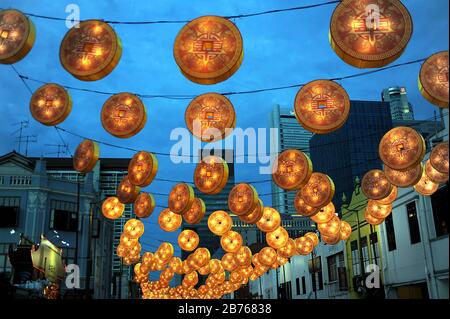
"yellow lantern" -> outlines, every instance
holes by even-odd
[[[234,283],[235,284],[240,284],[245,279],[239,271],[234,271],[230,273],[230,282]]]
[[[97,143],[93,141],[89,140],[85,140],[79,144],[75,152],[73,159],[73,163],[74,169],[81,173],[88,173],[93,169],[97,162],[99,158],[99,147]]]
[[[220,260],[216,259],[211,259],[209,263],[210,267],[211,274],[214,274],[222,270],[223,270],[222,265]]]
[[[251,265],[252,257],[252,253],[249,247],[245,246],[241,246],[237,251],[235,254],[235,259],[237,264],[241,267],[243,267]]]
[[[134,203],[134,212],[137,217],[142,218],[148,218],[152,213],[153,212],[156,205],[154,197],[151,194],[144,192],[138,195]]]
[[[423,170],[423,166],[420,162],[419,164],[405,171],[400,171],[392,169],[385,165],[384,170],[386,177],[392,185],[405,188],[415,185],[420,179],[422,175]]]
[[[237,215],[245,215],[251,213],[258,203],[258,195],[256,189],[251,185],[244,183],[240,183],[232,188],[229,194],[228,201],[228,206],[231,212]]]
[[[314,244],[313,240],[308,237],[303,236],[296,239],[295,240],[296,247],[299,254],[303,255],[307,255],[311,253],[312,252],[314,248]]]
[[[185,275],[182,282],[183,286],[191,287],[196,285],[198,282],[198,275],[196,271],[192,271],[191,273]]]
[[[172,244],[166,242],[162,242],[155,253],[155,254],[162,262],[167,263],[168,263],[173,256],[174,252],[174,248]]]
[[[158,170],[158,162],[156,157],[154,154],[144,151],[140,151],[133,156],[129,163],[128,168],[128,177],[131,183],[136,186],[145,187],[151,184]]]
[[[392,190],[392,186],[386,177],[383,171],[375,169],[366,173],[363,178],[361,182],[361,189],[365,196],[370,199],[379,200],[385,198],[390,194]]]
[[[318,213],[310,217],[314,222],[318,224],[325,223],[329,222],[335,215],[335,207],[333,203],[329,202],[327,205],[319,209]]]
[[[225,253],[222,258],[221,260],[221,264],[224,270],[228,271],[230,272],[235,270],[238,266],[237,262],[233,253]],[[216,273],[220,273],[220,270],[219,272]]]
[[[144,232],[144,225],[140,220],[136,219],[130,219],[125,223],[124,228],[124,233],[130,237],[131,238],[138,238],[142,236]]]
[[[161,228],[162,229],[167,232],[172,232],[176,230],[181,226],[182,222],[182,216],[174,213],[169,209],[164,209],[160,214],[158,218],[158,223]]]
[[[194,173],[194,182],[198,190],[203,193],[211,195],[220,193],[227,183],[229,174],[228,165],[222,158],[215,156],[207,156],[198,163]]]
[[[392,186],[392,187],[391,191],[389,195],[382,199],[378,200],[379,203],[382,204],[386,205],[391,204],[396,200],[398,193],[398,189],[396,186]]]
[[[379,225],[384,222],[384,218],[376,218],[370,214],[367,208],[366,207],[364,214],[365,219],[369,224],[374,226]]]
[[[433,168],[433,166],[431,164],[430,160],[427,160],[426,164],[425,165],[425,173],[430,180],[436,184],[443,184],[447,182],[449,178],[449,174],[443,173],[440,172]]]
[[[340,234],[339,234],[335,236],[321,236],[323,242],[329,245],[336,245],[340,240]]]
[[[102,207],[102,212],[104,216],[105,217],[113,220],[121,217],[125,208],[125,205],[121,203],[117,197],[111,196],[113,197],[109,197],[103,202]]]
[[[116,249],[116,253],[118,257],[122,258],[126,256],[127,254],[127,248],[121,244],[119,244]]]
[[[239,215],[238,218],[242,221],[249,224],[256,224],[261,218],[263,214],[263,210],[264,206],[262,200],[258,198],[257,204],[253,211],[245,215]]]
[[[194,261],[198,269],[199,268],[204,267],[207,265],[209,265],[209,263],[211,256],[210,251],[206,248],[204,248],[200,247],[202,248],[197,248],[194,253],[193,256]]]
[[[182,262],[180,258],[178,257],[172,257],[169,262],[169,267],[174,273],[178,274],[182,274]]]
[[[276,209],[269,207],[264,207],[263,210],[263,215],[259,221],[257,222],[257,226],[261,231],[266,232],[271,232],[278,228],[280,226],[281,222],[281,218],[279,213]]]
[[[340,234],[341,222],[341,221],[338,216],[334,215],[328,222],[324,223],[318,223],[317,227],[318,227],[319,232],[323,235],[330,237],[334,237],[339,234]]]
[[[170,210],[174,213],[181,215],[186,212],[191,208],[194,201],[194,192],[193,188],[189,185],[185,183],[179,183],[173,187],[169,194],[168,202],[168,206]]]
[[[333,182],[331,178],[327,175],[320,173],[312,173],[312,174],[308,182],[301,190],[301,196],[306,204],[313,207],[318,208],[322,207],[330,203],[334,195],[335,187]]]
[[[231,229],[232,225],[232,220],[230,216],[224,211],[215,211],[209,216],[208,221],[208,227],[212,233],[217,234],[215,235],[221,236],[223,235]]]
[[[199,274],[204,276],[209,274],[210,272],[211,271],[209,261],[207,264],[202,267],[199,268],[198,271]]]
[[[295,242],[292,238],[288,238],[286,245],[285,245],[277,250],[278,255],[286,258],[290,258],[294,256],[297,252],[296,250],[296,246]]]
[[[128,176],[125,176],[122,180],[118,187],[117,192],[117,196],[120,202],[124,204],[128,204],[132,203],[136,200],[138,196],[141,188],[130,183]]]
[[[142,256],[142,265],[145,265],[150,267],[153,261],[154,256],[153,253],[149,252],[145,252]]]
[[[62,87],[60,85],[51,83],[43,85],[34,92],[30,101],[30,110],[34,119],[44,125],[51,126],[62,123],[69,115],[72,109],[72,100],[68,92]]]
[[[204,201],[201,199],[196,197],[190,209],[183,214],[184,221],[188,223],[189,224],[198,224],[202,220],[204,216],[206,211],[206,207]]]
[[[231,230],[222,235],[221,240],[220,240],[222,248],[227,252],[235,253],[241,248],[243,240],[241,235],[238,233],[234,231]]]
[[[420,194],[424,196],[430,196],[435,193],[438,189],[439,188],[439,184],[433,182],[427,175],[425,171],[424,171],[421,178],[418,183],[414,186],[415,191]]]
[[[275,249],[279,249],[283,247],[287,244],[289,237],[289,235],[287,231],[281,226],[279,226],[279,227],[272,231],[266,233],[266,241],[269,246]]]
[[[349,223],[345,221],[341,221],[340,232],[340,240],[346,240],[350,237],[352,230],[352,229]]]
[[[274,263],[276,262],[277,256],[278,256],[276,251],[271,247],[265,247],[260,250],[260,251],[257,258],[258,260],[261,264],[266,266],[269,267]]]
[[[433,168],[439,172],[445,174],[449,174],[449,146],[448,141],[444,141],[446,142],[442,142],[434,147],[431,152],[430,157],[430,163]]]
[[[285,190],[293,190],[298,189],[305,185],[309,179],[312,173],[312,164],[308,156],[299,150],[294,149],[290,149],[284,151],[279,155],[272,168],[272,178],[276,185]]]
[[[133,238],[128,235],[124,233],[120,235],[120,244],[121,244],[129,250],[138,244],[138,238]]]
[[[198,247],[199,241],[200,240],[198,235],[195,231],[187,229],[181,232],[178,237],[178,244],[181,249],[187,251],[192,251]]]
[[[369,200],[367,204],[367,208],[366,208],[369,214],[378,219],[384,219],[389,216],[392,210],[392,206],[391,204],[385,205],[381,204],[378,202],[374,200]]]
[[[301,196],[301,190],[299,190],[296,194],[295,198],[294,199],[294,206],[296,210],[297,214],[298,214],[305,217],[309,217],[314,215],[318,212],[318,208],[317,208],[307,205]]]
[[[310,238],[313,242],[314,247],[316,247],[318,245],[319,241],[319,239],[316,233],[312,232],[308,232],[303,236]]]
[[[448,50],[436,53],[432,55],[422,64],[418,80],[419,89],[422,94],[429,102],[442,108],[449,108],[449,79],[448,75],[449,65],[449,55]]]

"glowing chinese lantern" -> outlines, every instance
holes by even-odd
[[[199,242],[199,237],[198,235],[195,231],[187,229],[181,232],[178,236],[178,244],[181,249],[187,251],[193,251],[198,246]]]
[[[177,274],[181,274],[182,272],[182,262],[180,258],[178,257],[172,257],[169,262],[169,266],[172,271]]]
[[[365,174],[361,182],[361,187],[362,191],[367,198],[377,200],[382,199],[388,196],[391,192],[392,188],[392,184],[388,180],[385,175],[383,171],[376,169],[371,170]]]
[[[144,232],[144,226],[142,222],[140,220],[136,219],[130,219],[125,223],[124,228],[124,233],[130,237],[133,238],[138,238],[142,236]]]
[[[222,158],[215,156],[207,156],[198,163],[194,173],[194,181],[195,185],[200,192],[210,195],[220,193],[225,186],[228,180],[228,176],[229,172],[227,163]]]
[[[312,206],[317,208],[322,207],[330,203],[334,195],[335,187],[333,182],[331,178],[327,175],[320,173],[312,173],[311,177],[308,182],[301,190],[301,195],[306,205]]]
[[[206,211],[206,207],[204,201],[201,199],[196,197],[190,209],[186,212],[183,215],[184,220],[189,224],[197,224],[202,220],[204,216]]]
[[[204,276],[209,274],[211,270],[210,268],[210,264],[208,263],[202,267],[199,268],[198,271],[199,274]]]
[[[211,256],[210,251],[206,248],[201,247],[196,249],[193,255],[193,259],[195,263],[198,268],[205,267],[203,266],[209,265],[209,260],[210,262]]]
[[[87,20],[80,23],[68,31],[62,41],[60,48],[60,60],[63,67],[71,74],[79,80],[88,81],[93,81],[98,80],[108,75],[118,65],[122,52],[122,46],[119,38],[111,26],[99,20]]]
[[[211,232],[219,236],[223,235],[231,229],[232,225],[232,218],[224,211],[215,211],[209,216],[208,221],[208,227]]]
[[[130,183],[128,176],[125,176],[122,180],[118,187],[117,192],[117,196],[120,202],[125,204],[129,204],[134,202],[137,198],[139,194],[141,188]]]
[[[336,130],[344,125],[348,117],[350,109],[350,99],[345,89],[335,82],[327,80],[317,80],[308,83],[302,87],[296,95],[294,109],[297,120],[306,130],[319,134],[325,134]]]
[[[216,259],[211,259],[209,263],[210,267],[211,274],[214,274],[222,270],[223,270],[222,265],[220,260]]]
[[[448,108],[449,104],[449,79],[448,75],[449,69],[449,55],[448,51],[442,51],[432,55],[422,64],[418,81],[419,89],[422,94],[429,102],[442,108]]]
[[[426,147],[423,137],[415,130],[409,127],[404,127],[400,126],[390,130],[384,135],[379,144],[379,155],[384,164],[395,170],[404,171],[414,167],[420,163],[425,155]]]
[[[62,123],[69,115],[72,109],[72,100],[68,92],[64,88],[57,84],[49,83],[51,84],[46,84],[37,89],[33,94],[30,101],[30,111],[34,119],[44,125],[51,126]]]
[[[222,235],[221,240],[220,240],[222,248],[227,252],[235,253],[241,248],[243,240],[241,235],[238,233],[234,231],[231,230]]]
[[[75,152],[73,159],[73,163],[74,169],[81,173],[87,173],[91,171],[94,167],[99,159],[99,147],[97,143],[91,140],[85,140],[79,144]]]
[[[134,212],[137,217],[142,218],[147,218],[151,215],[154,210],[156,204],[153,196],[152,195],[145,192],[143,192],[138,195],[134,203]]]
[[[186,212],[190,209],[194,201],[194,192],[193,188],[189,185],[185,183],[179,183],[173,187],[169,194],[168,202],[168,206],[170,210],[174,213],[181,215]]]
[[[344,221],[341,221],[340,232],[340,240],[346,240],[350,237],[352,230],[351,226],[348,222]]]
[[[424,171],[421,178],[418,183],[414,186],[415,191],[420,194],[424,196],[430,196],[438,190],[439,186],[439,184],[433,182],[427,175],[425,171]]]
[[[185,275],[182,282],[183,286],[195,286],[198,282],[198,275],[196,271],[192,271],[191,273]]]
[[[116,249],[116,253],[118,257],[122,258],[126,256],[127,252],[127,248],[121,244],[119,244]]]
[[[126,234],[122,233],[120,237],[120,244],[122,245],[128,250],[132,249],[132,248],[138,244],[138,239],[136,238],[132,238]]]
[[[164,263],[168,263],[173,256],[174,252],[174,248],[172,244],[165,242],[163,242],[158,248],[156,252],[155,253],[155,257],[156,257]]]
[[[445,174],[449,174],[449,146],[448,141],[439,144],[434,147],[431,152],[430,157],[430,163],[433,168],[439,172]]]
[[[289,235],[287,231],[281,226],[279,226],[279,227],[272,231],[266,233],[266,241],[269,246],[275,249],[279,249],[283,247],[287,244],[289,237]]]
[[[236,251],[235,255],[235,259],[237,264],[241,267],[247,266],[251,265],[252,255],[252,253],[249,247],[245,246],[242,246]]]
[[[449,178],[449,175],[444,173],[442,173],[433,168],[433,167],[428,159],[425,165],[425,170],[424,170],[428,178],[433,182],[437,184],[443,184],[447,182]]]
[[[332,15],[330,26],[330,35],[329,37],[332,48],[341,59],[350,65],[361,68],[378,68],[386,65],[397,59],[404,51],[412,35],[412,20],[408,11],[399,0],[380,0],[375,2],[368,0],[344,0],[338,4]]]
[[[370,214],[366,207],[364,214],[365,219],[369,224],[374,226],[379,225],[384,222],[384,218],[376,218]]]
[[[266,232],[271,232],[278,228],[280,226],[281,222],[281,217],[279,213],[276,209],[269,207],[264,207],[263,210],[263,214],[259,221],[257,222],[257,226],[261,231]]]
[[[241,266],[239,269],[240,273],[246,278],[250,278],[249,277],[253,272],[253,266],[252,268],[251,264],[246,265],[248,266]]]
[[[337,234],[337,235],[333,237],[334,236],[328,236],[322,235],[321,238],[323,242],[329,245],[333,245],[337,244],[340,240],[340,234]]]
[[[145,187],[149,185],[153,180],[156,175],[158,168],[158,162],[156,156],[153,154],[145,151],[141,151],[136,153],[130,161],[128,167],[128,177],[131,183],[136,186]]]
[[[272,178],[276,185],[285,190],[291,190],[298,189],[306,184],[312,173],[312,164],[307,155],[300,151],[295,149],[290,149],[284,151],[279,155],[272,168]]]
[[[319,209],[318,213],[313,216],[310,217],[314,222],[318,224],[325,223],[329,222],[335,216],[335,207],[333,203],[329,202],[327,205]]]
[[[27,55],[34,45],[36,33],[34,25],[31,20],[27,18],[24,14],[17,10],[9,9],[9,10],[0,10],[0,64],[12,64],[22,59]]]
[[[288,238],[288,239],[285,245],[277,250],[278,255],[286,258],[290,258],[296,254],[297,253],[296,248],[295,242],[292,238]]]
[[[224,270],[231,272],[237,269],[238,265],[236,261],[235,257],[233,253],[225,253],[222,258],[221,260],[221,264]],[[220,272],[220,271],[216,273],[217,274],[221,273]]]
[[[288,258],[286,258],[282,256],[278,255],[277,257],[277,261],[275,262],[279,265],[277,266],[282,266],[286,264],[289,261]]]
[[[334,237],[338,234],[340,234],[341,221],[338,216],[334,215],[333,215],[331,219],[328,222],[324,223],[318,223],[317,227],[322,236],[323,235],[330,237]]]
[[[164,209],[160,214],[158,218],[158,223],[161,228],[165,231],[170,232],[172,232],[176,230],[180,227],[182,223],[182,216],[174,213],[169,209]]]
[[[152,254],[154,253],[149,252],[145,252],[142,256],[142,264],[148,266],[150,266],[152,264],[154,255]]]
[[[231,133],[236,123],[236,117],[234,108],[231,102],[225,96],[215,93],[207,93],[199,96],[192,100],[185,112],[185,118],[186,126],[193,135],[204,142],[213,142],[224,138]]]
[[[183,261],[182,262],[182,273],[186,274],[191,272],[196,268],[194,267],[189,264],[187,259]],[[193,263],[193,259],[191,257],[191,259]]]
[[[204,16],[193,20],[184,26],[177,36],[174,46],[174,57],[182,73],[190,80],[196,83],[203,84],[214,84],[226,80],[236,72],[242,63],[243,55],[243,43],[241,35],[237,27],[230,20],[216,16]]]
[[[103,202],[102,207],[102,212],[104,216],[105,217],[113,220],[121,217],[125,208],[125,205],[121,203],[117,197],[111,196],[113,197],[109,197]]]
[[[392,206],[391,204],[385,205],[381,204],[377,201],[373,200],[369,200],[367,204],[367,208],[366,208],[369,214],[378,219],[384,219],[389,216],[392,210]]]
[[[302,255],[306,255],[310,254],[313,250],[314,248],[314,244],[313,240],[308,237],[302,236],[303,237],[296,238],[295,241],[296,246],[298,253]]]
[[[307,205],[301,196],[301,190],[299,190],[296,194],[295,198],[294,199],[294,206],[296,210],[297,214],[302,215],[300,216],[308,217],[312,216],[318,212],[318,208],[317,208]]]
[[[252,185],[244,183],[240,183],[232,188],[229,194],[228,200],[228,204],[230,211],[236,215],[244,215],[248,214],[253,211],[256,206],[258,202],[258,195],[256,189]]]
[[[392,186],[392,187],[391,191],[389,195],[382,199],[378,200],[379,203],[382,204],[386,205],[391,204],[396,200],[398,193],[398,189],[396,186]]]
[[[310,238],[313,242],[314,247],[316,247],[318,245],[319,241],[319,239],[316,233],[312,232],[308,232],[303,236],[306,237]]]
[[[405,171],[400,171],[392,169],[385,165],[384,170],[386,177],[392,185],[404,188],[412,186],[416,184],[420,180],[423,171],[423,167],[421,163]]]
[[[238,271],[234,271],[230,273],[230,282],[237,284],[242,282],[244,278],[240,272]]]
[[[253,210],[253,211],[248,214],[244,215],[240,215],[238,216],[240,220],[246,223],[251,224],[256,224],[261,218],[263,214],[263,210],[264,206],[262,200],[258,198],[257,204]]]
[[[265,247],[260,250],[260,251],[257,258],[259,262],[263,265],[270,267],[272,264],[276,262],[277,256],[278,256],[276,251],[271,247]]]
[[[147,118],[146,110],[144,105],[140,99],[134,94],[124,92],[111,96],[103,105],[101,112],[101,122],[104,129],[113,136],[120,138],[128,138],[133,136],[140,132],[145,125]]]

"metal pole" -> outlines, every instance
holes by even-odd
[[[280,296],[279,295],[279,283],[278,272],[278,268],[276,268],[276,295],[278,300]]]
[[[90,294],[90,281],[92,273],[93,262],[92,261],[91,247],[92,243],[92,229],[93,213],[92,202],[91,204],[89,218],[88,238],[87,257],[87,268],[86,289],[86,293],[89,294],[89,297],[93,297]]]
[[[316,300],[317,298],[317,290],[316,277],[315,260],[315,249],[314,247],[311,253],[312,259],[312,272],[313,276],[311,276],[312,287],[314,290],[314,295]]]
[[[285,295],[286,299],[291,299],[289,298],[288,297],[288,288],[286,282],[285,267],[285,265],[282,266],[283,270],[283,274],[284,286]]]
[[[361,242],[360,219],[359,221],[359,211],[355,210],[357,219],[358,241],[357,239],[359,251],[360,266],[361,268],[361,273],[362,283],[364,283],[365,277],[365,271],[364,266],[362,249]]]
[[[262,289],[261,276],[259,278],[259,282],[260,294],[261,298],[259,299],[263,299],[263,293]]]

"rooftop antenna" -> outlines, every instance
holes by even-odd
[[[58,159],[59,158],[61,154],[67,154],[68,152],[68,144],[45,144],[45,146],[54,147],[58,148],[57,149],[57,151],[53,152],[49,152],[43,153],[46,155],[57,154]]]
[[[18,125],[20,125],[20,128],[10,134],[13,135],[19,132],[18,143],[18,151],[20,154],[21,148],[21,144],[23,140],[22,137],[23,131],[24,129],[29,127],[29,121],[27,120],[22,120],[22,121],[11,124],[15,126]]]
[[[28,152],[29,144],[32,143],[36,143],[37,141],[37,135],[26,135],[24,136],[20,135],[15,141],[19,143],[19,153],[20,151],[20,147],[21,143],[25,143],[25,156],[28,156]]]

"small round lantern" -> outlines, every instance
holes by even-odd
[[[305,217],[310,217],[314,215],[319,211],[318,208],[315,208],[306,204],[301,195],[301,190],[299,190],[296,194],[296,195],[294,199],[294,206],[296,210],[297,214],[298,214]]]
[[[258,195],[256,189],[252,185],[244,183],[240,183],[232,188],[229,194],[228,201],[228,205],[231,212],[236,215],[245,215],[253,211],[256,206],[258,202]]]
[[[333,216],[328,222],[324,223],[318,223],[317,227],[318,227],[319,232],[323,235],[330,237],[334,237],[339,234],[340,234],[341,222],[341,221],[338,216],[334,215]]]
[[[160,214],[158,218],[158,223],[161,229],[162,229],[167,232],[172,232],[176,230],[181,226],[182,222],[182,216],[174,213],[169,209],[164,209]]]
[[[203,276],[205,276],[209,274],[210,274],[210,266],[208,262],[206,265],[198,269],[198,273]]]
[[[257,223],[257,227],[262,231],[268,233],[266,232],[271,232],[275,230],[280,226],[281,222],[281,217],[279,213],[276,209],[269,207],[264,207],[263,210],[263,215],[259,221]]]
[[[143,265],[150,266],[152,263],[154,259],[154,257],[153,253],[149,252],[145,252],[142,256],[141,260]]]
[[[276,185],[285,190],[291,190],[298,189],[305,185],[309,179],[312,173],[312,164],[307,155],[300,151],[295,149],[290,149],[284,151],[279,155],[272,168],[272,178]]]
[[[269,267],[274,263],[276,262],[277,256],[278,256],[276,251],[273,248],[269,247],[263,247],[258,254],[258,260],[261,264]]]
[[[244,215],[240,215],[238,216],[240,220],[246,223],[251,224],[256,224],[261,218],[263,214],[263,210],[264,206],[262,200],[258,198],[257,204],[256,206],[251,213]]]
[[[182,272],[182,262],[180,258],[178,257],[172,257],[170,261],[169,262],[169,266],[172,271],[177,274],[181,274]]]
[[[210,195],[216,194],[220,193],[225,186],[228,180],[229,172],[227,163],[222,158],[215,156],[207,156],[198,163],[194,173],[194,182],[197,189],[201,192]]]
[[[365,174],[361,182],[361,187],[362,191],[367,198],[377,200],[385,198],[391,193],[392,189],[392,184],[388,180],[385,175],[383,171],[376,169],[371,170]]]
[[[294,256],[297,253],[295,241],[291,238],[288,238],[286,245],[285,245],[277,250],[278,255],[286,258],[290,258]]]
[[[193,20],[184,26],[177,36],[174,46],[174,58],[182,73],[190,80],[196,83],[203,84],[213,84],[221,82],[227,79],[235,73],[241,65],[243,58],[243,43],[241,35],[237,27],[230,20],[217,16],[204,16]]]
[[[222,270],[223,270],[222,265],[220,260],[216,259],[211,259],[209,263],[210,267],[211,274],[214,274]]]
[[[118,65],[122,52],[122,48],[120,40],[111,26],[99,20],[88,20],[80,23],[75,27],[71,28],[66,34],[60,46],[60,60],[63,67],[71,74],[79,80],[88,81],[93,81],[98,80],[108,75]]]
[[[404,188],[412,186],[416,184],[420,180],[423,171],[423,167],[421,163],[405,171],[400,171],[392,169],[385,165],[384,170],[386,177],[392,185]]]
[[[333,237],[334,236],[328,236],[322,235],[321,238],[323,242],[329,245],[336,245],[340,240],[340,234],[337,234],[337,235]]]
[[[136,238],[132,238],[126,234],[122,233],[120,237],[120,244],[124,246],[127,250],[130,250],[138,244],[138,239]]]
[[[199,198],[196,197],[190,209],[183,214],[183,217],[185,221],[189,224],[198,224],[203,218],[205,214],[206,210],[206,206],[203,200]]]
[[[185,183],[179,183],[173,187],[170,193],[169,192],[168,205],[169,209],[173,212],[181,215],[186,212],[191,208],[194,201],[194,192],[193,188],[189,185]]]
[[[386,65],[392,62],[402,55],[411,37],[413,28],[411,16],[400,0],[379,0],[375,2],[368,0],[344,0],[339,3],[334,11],[331,19],[329,39],[333,49],[342,60],[351,65],[360,68],[378,68]]]
[[[379,203],[385,205],[391,204],[396,200],[398,193],[398,189],[396,186],[392,186],[392,187],[391,191],[389,195],[382,199],[378,200]]]
[[[221,260],[221,264],[224,270],[231,272],[232,271],[236,270],[238,267],[235,257],[233,253],[227,253],[225,254],[224,254]],[[220,274],[220,271],[216,273],[216,274]]]
[[[0,10],[0,64],[12,64],[21,60],[29,53],[33,46],[35,41],[36,33],[34,25],[31,20],[26,17],[23,13],[17,10],[8,9],[10,10]]]
[[[124,233],[130,237],[131,238],[138,238],[142,236],[144,232],[144,225],[140,220],[136,219],[130,219],[125,223],[124,228]]]
[[[206,248],[201,247],[196,249],[193,255],[193,258],[198,268],[205,267],[207,264],[209,267],[209,262],[211,258],[211,256],[210,251]]]
[[[415,191],[420,194],[424,196],[430,196],[435,193],[438,189],[439,188],[439,184],[433,182],[427,175],[425,171],[424,171],[421,178],[418,183],[414,186]]]
[[[340,240],[347,240],[350,236],[352,232],[352,230],[351,226],[348,222],[344,221],[341,221],[340,232]]]
[[[130,162],[128,166],[128,177],[131,183],[137,186],[144,187],[148,186],[153,180],[156,175],[158,168],[158,162],[156,157],[154,154],[144,151],[140,151],[134,155]]]
[[[125,257],[127,253],[127,248],[121,244],[119,244],[116,249],[116,255],[121,258]]]
[[[102,207],[102,212],[105,218],[112,219],[112,220],[117,219],[121,217],[124,211],[125,207],[125,205],[121,203],[117,197],[113,196],[109,197],[103,202]]]
[[[192,251],[196,249],[199,243],[199,237],[197,233],[196,232],[192,230],[186,229],[181,232],[178,237],[178,244],[181,249],[185,251]]]
[[[72,109],[72,100],[68,92],[61,85],[51,83],[50,84],[46,84],[37,89],[33,94],[30,101],[30,111],[34,119],[42,124],[49,126],[53,126],[62,123],[69,115]]]
[[[155,256],[165,264],[166,263],[168,263],[173,256],[174,252],[174,248],[172,244],[167,242],[163,242],[158,248],[156,252],[155,251]]]
[[[431,152],[430,157],[430,162],[434,169],[435,169],[441,173],[448,174],[449,174],[449,146],[448,141],[439,144],[434,147]]]
[[[422,64],[418,80],[419,89],[422,94],[429,102],[442,108],[449,108],[449,55],[448,51],[442,51],[432,55]]]
[[[400,126],[390,130],[384,135],[379,144],[379,155],[384,164],[395,170],[405,171],[418,165],[423,159],[425,154],[426,148],[425,142],[422,136],[415,130],[409,127],[404,127]]]
[[[303,236],[310,238],[313,242],[314,247],[316,247],[319,243],[319,239],[316,233],[312,232],[308,232]]]
[[[384,218],[377,218],[371,215],[367,208],[366,207],[364,214],[365,219],[369,224],[374,226],[379,225],[384,222]]]
[[[303,236],[296,239],[295,238],[295,242],[297,250],[300,255],[306,255],[310,254],[313,250],[314,248],[314,244],[313,240],[308,237]]]
[[[318,213],[313,216],[310,217],[314,222],[318,224],[325,223],[329,222],[335,216],[335,207],[333,203],[329,202],[327,205],[319,209]]]
[[[208,221],[208,227],[212,233],[217,234],[215,235],[221,236],[228,232],[231,229],[232,225],[232,219],[228,214],[227,212],[223,211],[215,211],[209,216]]]
[[[369,214],[378,219],[384,219],[389,216],[392,210],[392,206],[391,204],[385,205],[381,204],[377,201],[373,200],[369,200],[367,204],[367,208],[366,208]]]
[[[237,251],[235,254],[235,258],[238,265],[242,267],[251,265],[252,255],[252,253],[249,247],[245,246],[241,246]]]
[[[88,173],[93,169],[97,162],[99,158],[99,147],[97,143],[93,141],[89,140],[85,140],[79,144],[75,152],[73,159],[73,163],[74,169],[81,173]]]
[[[241,235],[238,233],[234,231],[231,230],[222,235],[220,242],[222,247],[224,251],[228,252],[235,253],[241,248],[243,240]]]
[[[294,109],[296,118],[303,128],[311,132],[319,134],[326,134],[335,131],[344,125],[348,117],[350,110],[350,100],[348,94],[340,85],[335,82],[327,80],[317,80],[308,83],[302,87],[296,95]]]
[[[150,194],[145,192],[141,192],[137,197],[134,203],[134,211],[135,215],[139,218],[148,218],[152,213],[153,212],[156,205],[154,197]]]
[[[269,246],[275,249],[279,249],[283,247],[287,244],[289,237],[289,235],[287,231],[281,226],[279,226],[279,227],[272,231],[266,233],[266,241]]]
[[[137,198],[139,194],[141,188],[130,183],[128,176],[125,176],[122,180],[118,187],[117,192],[117,196],[122,203],[126,204],[130,204],[134,202]]]
[[[433,168],[433,166],[431,164],[430,160],[427,160],[426,164],[425,165],[425,172],[428,178],[433,182],[437,184],[443,184],[447,182],[449,178],[449,174],[442,173]]]
[[[318,208],[322,207],[330,203],[334,195],[335,187],[333,182],[331,178],[327,175],[320,173],[312,173],[311,177],[308,182],[301,190],[301,195],[306,205],[313,207]]]

